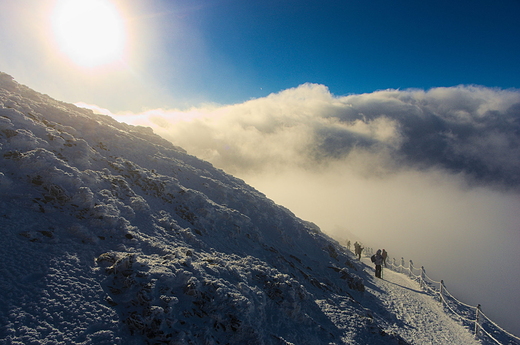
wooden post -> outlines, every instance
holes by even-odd
[[[478,306],[476,308],[476,312],[475,329],[475,338],[479,339],[478,338],[479,336],[480,324],[479,320],[480,316],[481,306],[479,303]]]
[[[423,290],[425,290],[425,271],[424,266],[421,266],[421,267],[420,284]]]
[[[442,305],[444,303],[443,298],[443,290],[444,284],[443,280],[441,280],[440,285],[440,301]]]
[[[410,260],[409,267],[409,277],[412,277],[413,275],[413,264],[412,260]]]
[[[401,264],[402,268],[401,273],[403,273],[404,267],[404,259],[402,256],[401,260]]]

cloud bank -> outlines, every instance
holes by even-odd
[[[387,249],[391,256],[404,257],[426,267],[428,274],[438,280],[442,279],[467,303],[482,304],[484,312],[509,330],[520,334],[520,319],[516,315],[520,305],[512,290],[520,264],[516,258],[520,240],[520,91],[467,86],[421,90],[388,90],[359,95],[333,96],[324,85],[306,84],[237,105],[208,105],[184,111],[158,109],[139,114],[113,115],[120,121],[152,127],[155,132],[191,153],[244,180],[294,212],[301,218],[315,222],[326,232],[340,239],[347,238],[364,241],[366,245]]]
[[[118,116],[122,120],[152,126],[156,132],[191,152],[234,174],[271,171],[283,171],[295,168],[307,170],[327,169],[330,164],[345,163],[364,174],[392,173],[405,167],[416,169],[441,169],[453,174],[462,174],[473,182],[514,187],[520,186],[520,93],[516,90],[503,90],[472,86],[468,87],[437,88],[429,90],[390,90],[358,95],[335,97],[324,85],[305,84],[298,87],[236,105],[202,107],[185,111],[154,110],[138,115]]]

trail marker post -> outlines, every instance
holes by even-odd
[[[475,327],[475,338],[479,338],[480,323],[479,321],[481,309],[481,305],[479,303],[476,308],[476,312]]]
[[[439,296],[441,304],[445,303],[444,302],[443,297],[443,290],[444,284],[443,280],[441,280],[440,285],[440,289]]]
[[[421,266],[420,283],[421,288],[424,290],[425,290],[425,271],[424,266]]]

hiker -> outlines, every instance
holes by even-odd
[[[384,248],[382,251],[382,254],[380,255],[382,255],[384,267],[386,268],[387,266],[386,260],[388,256],[388,254]]]
[[[378,278],[382,278],[381,273],[382,273],[382,269],[383,257],[381,254],[381,250],[379,249],[378,249],[375,255],[372,256],[371,259],[372,262],[375,263],[375,276]]]
[[[357,257],[358,255],[358,260],[361,260],[361,254],[364,248],[356,241],[354,245],[355,249],[355,253]]]
[[[350,252],[351,243],[350,239],[349,241],[348,239],[347,246],[347,248]]]

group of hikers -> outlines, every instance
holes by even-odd
[[[354,250],[355,254],[358,258],[358,260],[361,260],[361,254],[364,249],[361,245],[361,244],[356,241],[354,244]],[[350,240],[349,239],[346,243],[347,249],[350,250],[351,244]]]
[[[385,249],[378,249],[375,255],[371,255],[371,260],[375,265],[375,276],[378,278],[382,278],[382,266],[387,267],[386,261],[388,254]],[[361,255],[364,248],[361,244],[356,241],[354,244],[354,252],[360,261],[361,259]],[[351,242],[349,240],[347,243],[347,249],[350,250],[350,246]]]

